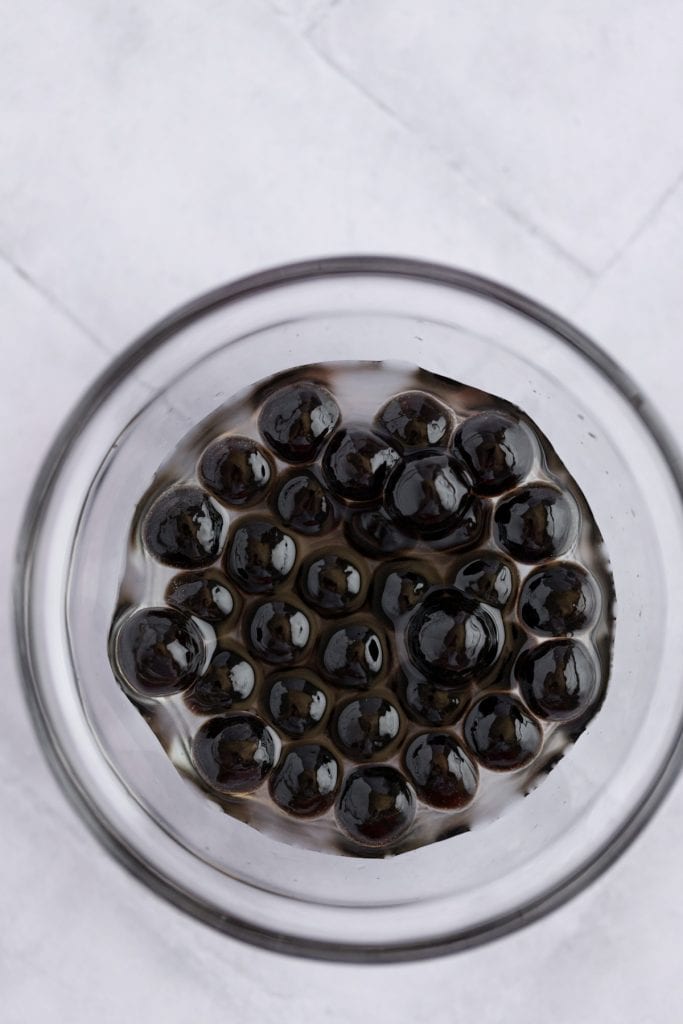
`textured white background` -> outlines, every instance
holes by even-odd
[[[0,571],[8,583],[21,510],[31,480],[58,424],[89,381],[132,336],[198,291],[275,262],[350,250],[410,254],[461,265],[520,287],[577,321],[641,379],[682,441],[683,413],[679,398],[683,325],[683,5],[674,0],[289,0],[0,0],[0,436],[2,440]],[[609,874],[565,909],[514,936],[470,953],[423,964],[377,968],[311,964],[263,953],[220,936],[181,915],[133,881],[102,851],[70,810],[44,764],[24,710],[12,661],[8,606],[0,631],[0,1020],[1,1024],[191,1021],[471,1022],[486,1024],[676,1024],[681,1018],[683,785],[678,786],[647,830]]]

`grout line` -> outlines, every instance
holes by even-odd
[[[313,11],[307,24],[304,29],[304,35],[307,36],[320,26],[327,17],[329,13],[332,9],[340,4],[341,0],[319,0],[318,7]]]
[[[60,300],[42,284],[32,277],[28,271],[15,261],[5,252],[0,249],[0,259],[24,282],[44,300],[47,304],[64,318],[103,353],[110,357],[114,354],[101,339]]]
[[[474,193],[478,200],[492,206],[532,236],[536,238],[559,258],[572,267],[585,278],[592,280],[596,275],[595,270],[521,213],[504,202],[483,192],[469,177],[459,163],[443,153],[441,149],[415,129],[413,125],[351,75],[313,40],[313,31],[319,23],[315,22],[301,36],[320,60],[347,84],[352,86],[362,97],[391,120],[406,133],[418,140],[423,147],[454,173],[467,188]]]
[[[593,294],[611,270],[618,264],[628,251],[646,232],[649,227],[665,207],[669,200],[683,184],[683,170],[681,170],[670,184],[666,187],[622,244],[616,249],[596,275],[589,287],[577,301],[571,311],[572,315],[576,314]]]
[[[683,170],[681,170],[672,182],[667,186],[624,242],[612,255],[601,269],[598,276],[601,277],[612,269],[619,261],[630,247],[641,237],[669,200],[683,183]]]

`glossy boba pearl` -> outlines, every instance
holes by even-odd
[[[259,429],[267,444],[284,460],[291,463],[298,463],[313,460],[322,444],[329,436],[338,422],[340,414],[338,406],[332,395],[324,388],[312,383],[297,383],[281,388],[264,402],[259,417]]]
[[[367,696],[349,701],[340,708],[335,716],[334,731],[336,741],[341,750],[354,760],[367,760],[380,753],[392,744],[400,731],[401,721],[397,709],[383,697]]]
[[[575,541],[578,530],[578,510],[573,499],[556,488],[537,483],[518,489],[498,505],[495,514],[495,527],[499,545],[516,559],[523,562],[531,563],[556,557],[565,551]]]
[[[374,584],[380,609],[384,616],[393,623],[411,611],[424,597],[429,587],[428,579],[410,563],[387,568],[376,575]]]
[[[191,619],[174,609],[160,608],[147,608],[136,611],[123,622],[117,633],[115,643],[115,661],[125,682],[134,689],[148,696],[155,697],[173,694],[187,689],[197,678],[205,655],[202,637]]]
[[[597,601],[594,584],[586,571],[579,566],[566,563],[556,563],[529,575],[523,585],[520,597],[520,614],[525,625],[535,632],[546,635],[557,636],[585,628],[591,624],[596,613]]]
[[[217,713],[229,710],[234,703],[247,699],[252,693],[255,683],[255,669],[244,656],[234,650],[221,650],[214,655],[206,672],[187,693],[185,698],[188,705],[194,712],[201,714]]]
[[[419,723],[437,727],[442,727],[454,724],[461,714],[464,706],[462,694],[451,688],[439,687],[434,681],[411,675],[399,682],[398,691],[405,709],[410,717]]]
[[[248,437],[226,435],[216,439],[206,448],[201,457],[199,465],[199,475],[205,486],[223,502],[228,505],[240,507],[252,504],[264,496],[269,486],[274,471],[270,460],[261,446]]]
[[[312,473],[302,472],[285,480],[278,494],[276,503],[277,511],[284,524],[294,530],[307,535],[318,535],[324,533],[334,525],[335,515],[332,503],[320,481]]]
[[[268,712],[276,728],[295,738],[317,727],[324,717],[327,706],[327,699],[323,690],[312,681],[300,675],[293,674],[280,676],[271,684],[267,699]]]
[[[299,817],[312,817],[323,813],[331,807],[334,802],[339,776],[339,765],[334,756],[324,747],[317,744],[298,744],[287,751],[281,763],[271,776],[269,786],[272,799],[281,809]]]
[[[358,607],[363,598],[364,586],[360,570],[352,561],[341,555],[331,552],[313,556],[303,565],[300,575],[300,589],[305,601],[324,615],[334,615],[348,613]]]
[[[399,840],[409,829],[415,816],[415,803],[413,795],[402,774],[392,766],[379,765],[375,766],[362,766],[351,772],[346,781],[337,805],[337,819],[341,828],[354,840],[360,844],[373,847],[387,847]]]
[[[468,681],[473,675],[485,673],[493,664],[498,654],[498,629],[495,620],[483,605],[478,604],[453,588],[441,588],[431,592],[413,614],[408,624],[406,639],[409,655],[418,668],[436,680],[455,685]]]
[[[275,758],[275,745],[271,734],[256,716],[249,714],[235,714],[210,719],[201,726],[194,739],[192,746],[192,758],[198,774],[212,789],[229,794],[250,793],[259,786],[272,768]]]
[[[455,740],[446,733],[428,733],[419,735],[410,744],[405,753],[405,767],[408,775],[421,799],[432,806],[444,809],[459,809],[471,803],[477,789],[478,773],[472,762]]]
[[[406,531],[419,536],[437,536],[445,534],[456,526],[465,507],[468,495],[467,487],[460,475],[455,458],[443,452],[438,453],[430,452],[408,456],[392,473],[387,483],[387,504],[390,514]]]
[[[390,436],[392,440],[407,448],[426,448],[442,443],[453,417],[445,406],[431,395],[420,391],[407,391],[393,397],[382,409],[377,417],[377,427]]]
[[[455,587],[471,598],[502,609],[509,601],[512,596],[515,585],[515,570],[505,558],[484,552],[458,569],[454,581]]]
[[[351,427],[338,431],[329,441],[323,457],[323,468],[330,488],[343,498],[358,501],[372,501],[380,498],[388,474],[399,458],[397,451],[372,432],[362,427]]]
[[[589,708],[596,694],[598,679],[595,663],[584,646],[576,640],[563,639],[545,642],[521,654],[515,666],[515,674],[520,683],[522,693],[529,707],[542,717],[557,721],[567,721],[579,716]]]
[[[307,645],[310,634],[310,623],[304,612],[295,606],[286,602],[275,600],[258,605],[249,619],[247,635],[249,646],[256,656],[272,664],[288,664],[296,662],[302,655]]]
[[[172,487],[157,498],[146,515],[142,528],[143,541],[148,551],[163,564],[182,569],[206,567],[215,561],[219,553],[223,519],[205,491],[198,487],[181,485]]]
[[[356,623],[339,628],[329,635],[323,645],[321,670],[324,676],[330,682],[340,686],[365,689],[373,682],[382,670],[384,655],[381,639],[371,625]]]
[[[346,525],[346,531],[349,542],[362,553],[374,558],[381,559],[387,556],[398,554],[410,546],[410,541],[406,536],[392,521],[383,508],[355,511],[349,518]]]
[[[229,542],[227,564],[229,574],[242,590],[251,594],[271,594],[279,584],[285,580],[294,566],[297,551],[295,541],[271,522],[260,519],[238,520],[238,522]]]
[[[454,452],[462,462],[471,476],[474,490],[482,495],[497,495],[513,487],[527,475],[533,463],[533,444],[526,427],[509,414],[492,411],[477,414],[466,419],[456,430],[454,437]]]
[[[483,766],[495,770],[513,770],[523,766],[533,759],[539,751],[542,743],[542,732],[537,722],[526,710],[519,700],[507,693],[494,693],[480,699],[469,712],[465,721],[464,731],[467,744]]]
[[[234,609],[234,598],[223,577],[217,573],[208,574],[184,573],[174,577],[168,585],[165,596],[167,603],[173,607],[211,623],[221,622],[229,617]]]

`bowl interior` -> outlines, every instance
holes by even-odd
[[[306,273],[209,304],[201,315],[162,328],[120,367],[71,438],[50,491],[44,497],[32,551],[28,621],[33,678],[40,709],[63,767],[90,810],[125,856],[178,900],[229,930],[292,949],[348,955],[370,948],[388,955],[425,950],[489,935],[541,904],[549,905],[605,865],[658,790],[679,737],[683,706],[679,661],[681,629],[676,616],[683,594],[682,514],[679,490],[662,450],[644,424],[640,405],[574,342],[578,339],[530,305],[522,312],[466,278],[435,282],[423,268],[401,273],[387,264],[384,270]],[[298,365],[343,359],[405,362],[492,392],[522,407],[544,431],[589,502],[610,556],[617,601],[613,666],[604,706],[543,784],[473,831],[395,857],[370,860],[332,856],[283,844],[224,814],[176,771],[149,729],[114,681],[106,653],[133,509],[158,469],[189,430],[234,395],[266,376]]]

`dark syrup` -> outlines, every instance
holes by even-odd
[[[541,781],[599,709],[608,679],[613,626],[613,589],[602,538],[580,490],[549,443],[525,414],[501,399],[421,370],[375,362],[307,366],[265,381],[197,426],[162,467],[138,506],[110,644],[111,663],[122,686],[180,771],[228,813],[284,841],[327,852],[372,856],[398,853],[481,826]]]

